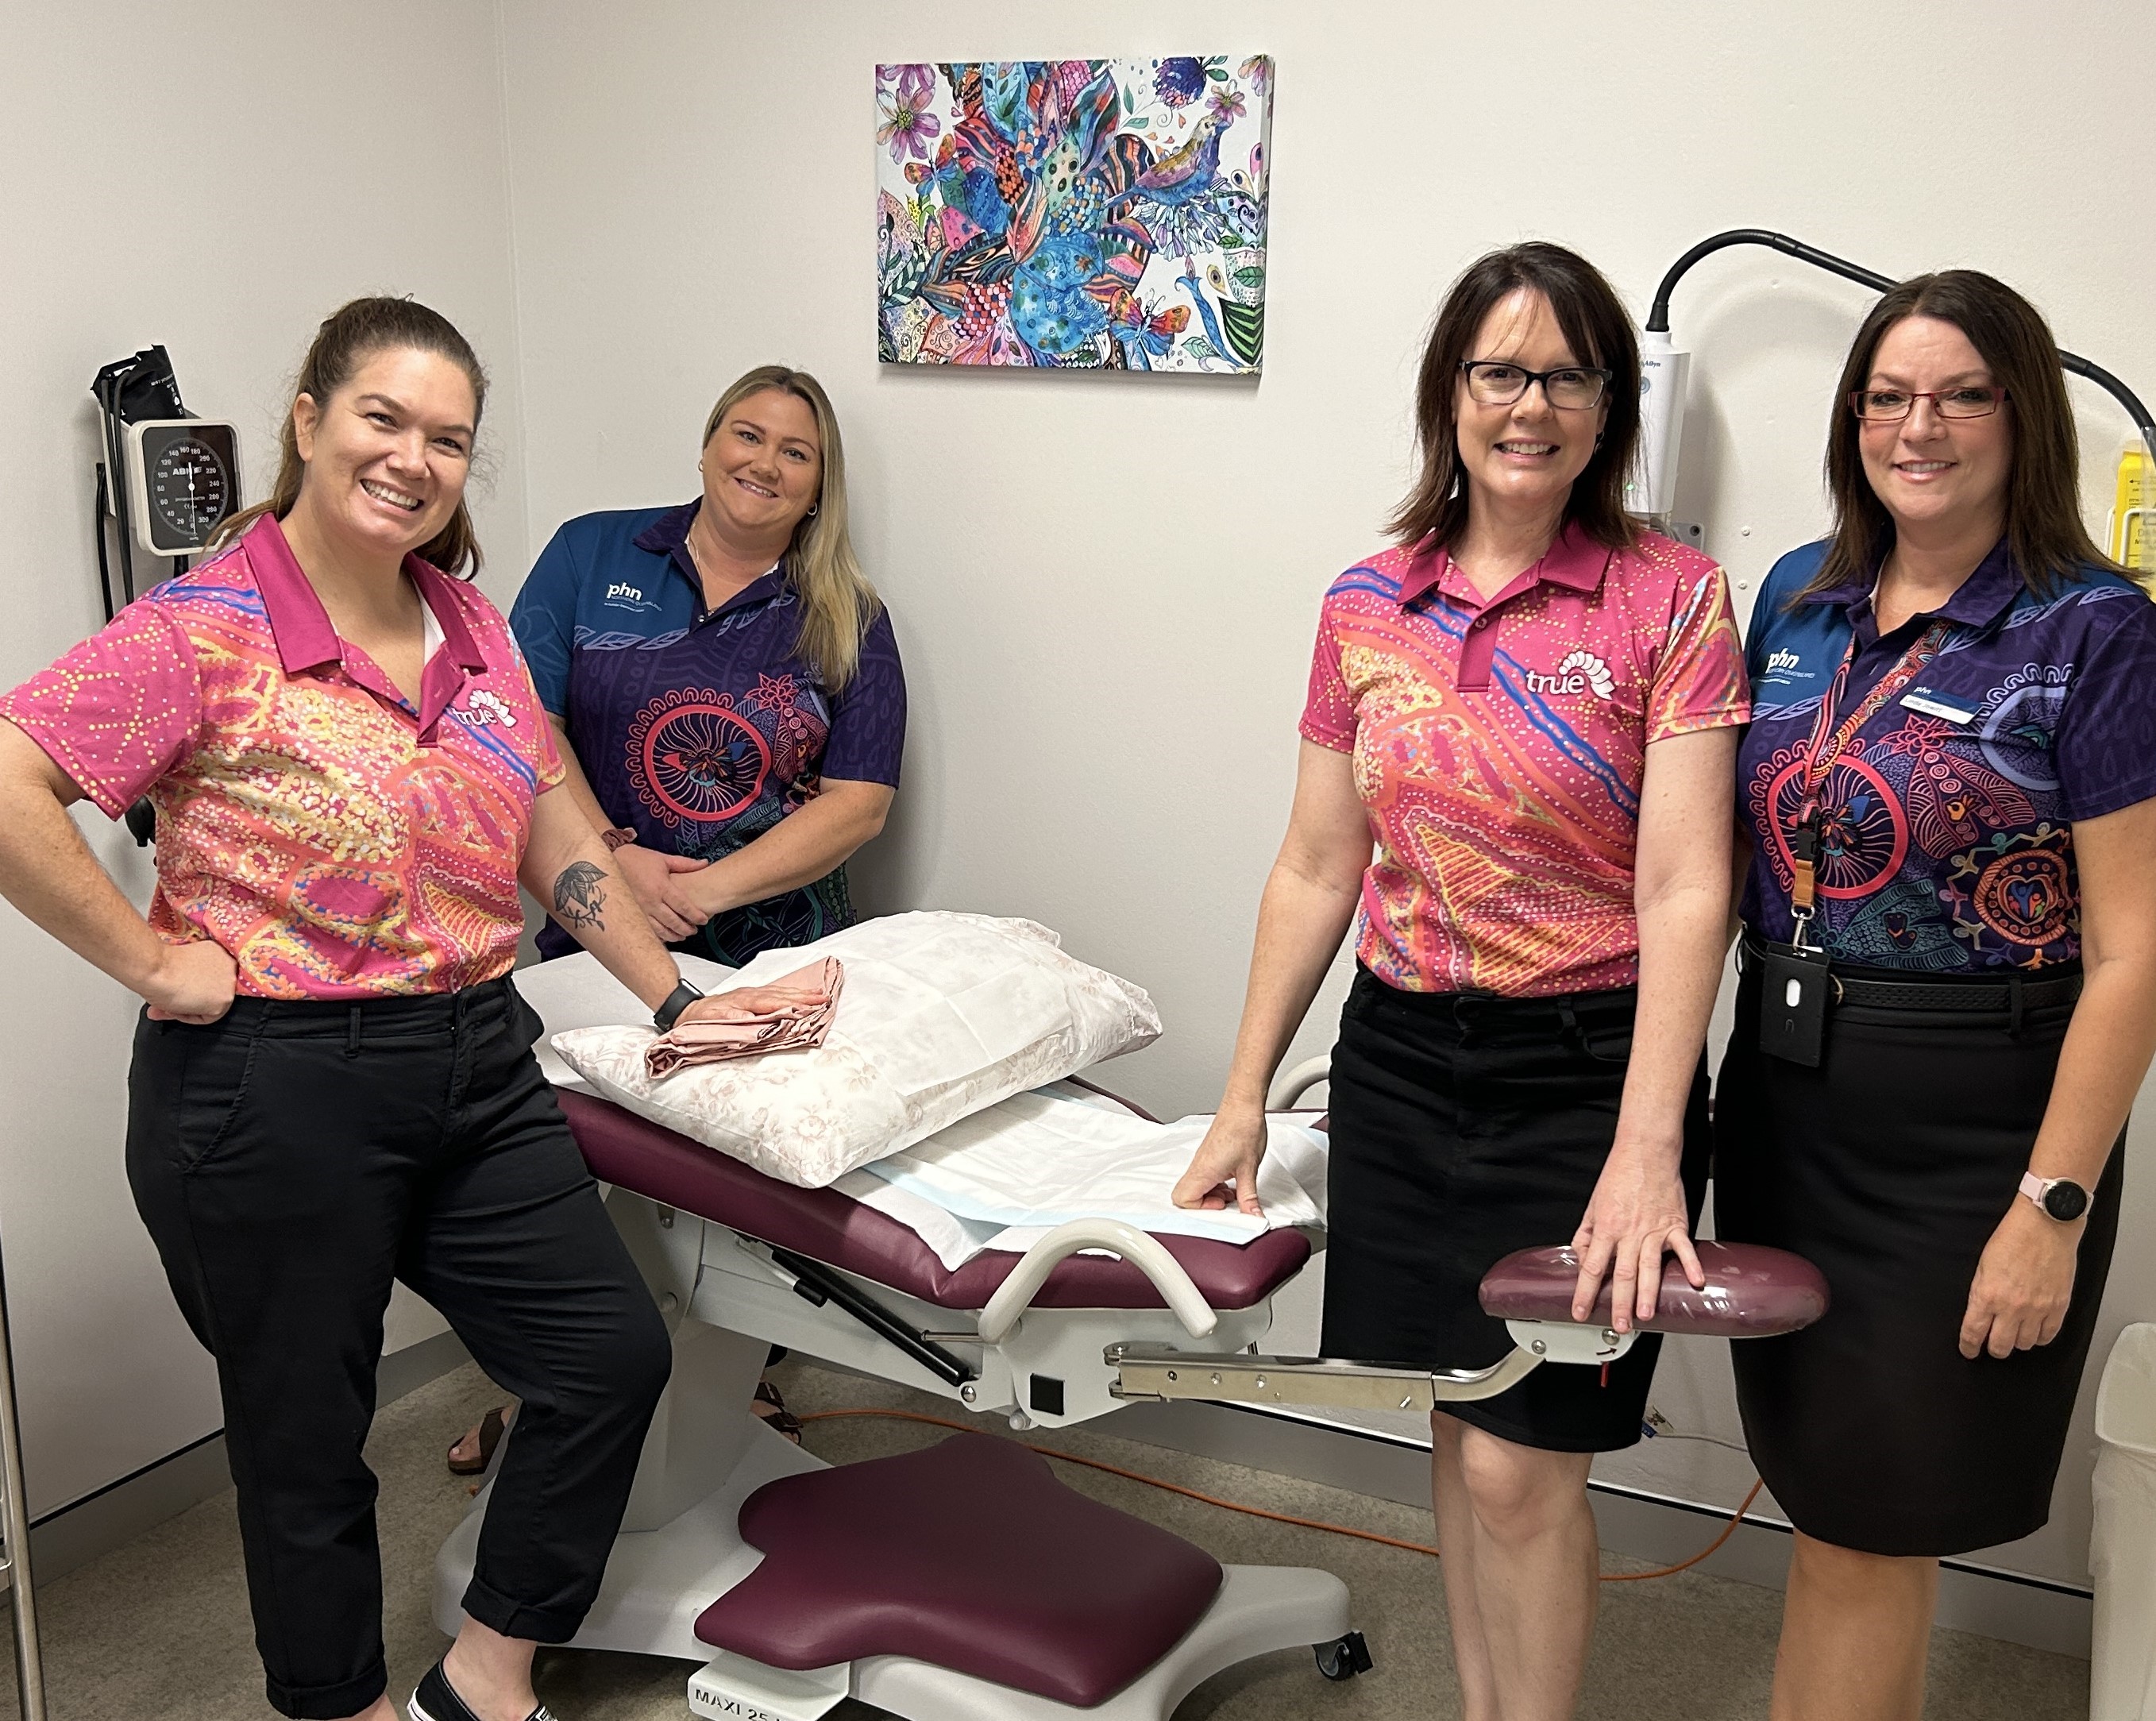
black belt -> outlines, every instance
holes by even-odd
[[[1840,968],[1830,970],[1834,1004],[1903,1010],[2008,1015],[2018,1021],[2025,1012],[2074,1004],[2082,990],[2083,975],[2077,965],[2046,979],[2025,979],[2017,971],[2001,979],[1907,980],[1860,975]],[[1748,928],[1743,941],[1743,953],[1748,964],[1764,955],[1764,942]]]

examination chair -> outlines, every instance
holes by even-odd
[[[1259,1354],[1274,1295],[1311,1261],[1314,1238],[1284,1229],[1240,1246],[1085,1220],[1057,1229],[1023,1256],[991,1251],[949,1270],[910,1229],[836,1191],[790,1186],[587,1093],[562,1091],[562,1107],[674,1334],[675,1363],[598,1600],[572,1646],[695,1659],[688,1703],[697,1714],[760,1721],[814,1721],[849,1696],[913,1721],[1164,1721],[1189,1690],[1224,1667],[1284,1647],[1311,1646],[1326,1677],[1342,1679],[1369,1665],[1341,1580],[1319,1569],[1224,1565],[1178,1536],[1070,1490],[1035,1452],[988,1434],[960,1433],[921,1451],[833,1468],[773,1431],[751,1411],[752,1395],[771,1344],[940,1395],[1019,1429],[1075,1426],[1137,1401],[1185,1399],[1412,1410],[1496,1394],[1542,1364],[1599,1364],[1623,1354],[1635,1339],[1609,1327],[1609,1289],[1589,1323],[1568,1319],[1576,1266],[1563,1249],[1508,1256],[1484,1282],[1484,1307],[1507,1320],[1517,1348],[1491,1369],[1439,1373]],[[1804,1261],[1779,1251],[1707,1243],[1703,1291],[1671,1274],[1651,1331],[1747,1337],[1794,1330],[1824,1312],[1825,1282]],[[490,1490],[484,1490],[439,1559],[434,1613],[453,1631]]]

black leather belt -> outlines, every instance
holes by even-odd
[[[1907,980],[1861,977],[1838,968],[1831,971],[1833,1002],[1837,1004],[1917,1011],[2007,1015],[2018,1020],[2027,1012],[2075,1003],[2082,989],[2083,977],[2078,965],[2043,979],[2025,978],[2017,971],[2002,979]],[[1764,943],[1748,929],[1743,942],[1747,966],[1763,955]]]

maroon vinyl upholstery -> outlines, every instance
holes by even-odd
[[[1639,1324],[1641,1330],[1739,1338],[1772,1336],[1806,1327],[1825,1313],[1829,1298],[1827,1282],[1817,1267],[1795,1254],[1767,1246],[1702,1241],[1695,1245],[1707,1282],[1702,1289],[1691,1287],[1675,1256],[1666,1257],[1656,1316]],[[1500,1318],[1569,1322],[1579,1261],[1568,1246],[1521,1251],[1501,1260],[1482,1279],[1479,1298],[1485,1313]],[[1588,1325],[1606,1326],[1611,1318],[1612,1287],[1606,1279]]]
[[[1165,1654],[1209,1606],[1224,1576],[1213,1558],[1166,1531],[1086,1498],[1057,1481],[1045,1459],[1012,1441],[967,1433],[916,1452],[782,1478],[751,1494],[739,1517],[743,1539],[767,1554],[759,1567],[699,1616],[698,1638],[772,1667],[806,1670],[887,1653],[911,1657],[1083,1708],[1111,1698]]]
[[[563,1091],[557,1097],[594,1176],[679,1210],[710,1219],[764,1241],[875,1281],[938,1307],[964,1312],[980,1309],[1022,1257],[1006,1251],[985,1251],[955,1270],[946,1268],[916,1232],[832,1189],[805,1189],[771,1179],[742,1163],[590,1095]],[[1307,1238],[1296,1230],[1271,1231],[1245,1246],[1169,1234],[1158,1237],[1215,1309],[1235,1310],[1256,1305],[1301,1269],[1312,1253]],[[1079,1254],[1060,1264],[1033,1300],[1035,1307],[1074,1308],[1158,1308],[1164,1302],[1139,1269],[1120,1259]]]

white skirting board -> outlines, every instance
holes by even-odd
[[[1243,1406],[1187,1402],[1132,1405],[1106,1425],[1116,1436],[1427,1508],[1430,1495],[1428,1446]],[[2091,1654],[2091,1592],[1948,1561],[1942,1571],[1937,1622],[1940,1626],[2085,1659]],[[1686,1559],[1716,1537],[1727,1511],[1599,1482],[1589,1486],[1601,1545],[1615,1553],[1661,1564]],[[1784,1585],[1789,1551],[1789,1525],[1778,1519],[1748,1515],[1743,1526],[1695,1570],[1779,1590]]]

